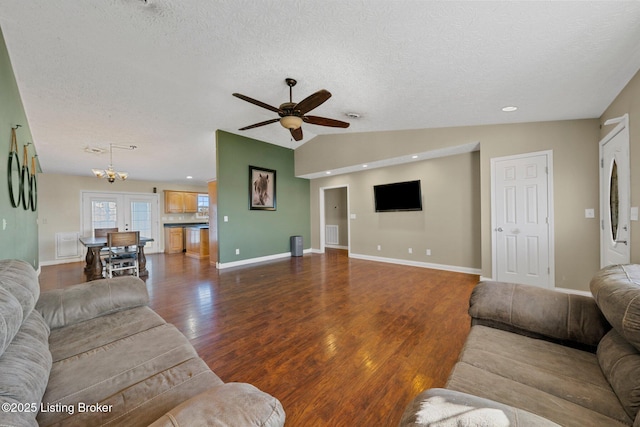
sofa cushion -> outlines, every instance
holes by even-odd
[[[614,329],[609,332],[602,340],[598,348],[597,354],[602,370],[619,399],[628,415],[634,420],[640,408],[640,354],[636,348],[631,345]]]
[[[172,325],[164,323],[149,327],[157,316],[149,316],[149,308],[126,310],[134,313],[126,319],[120,311],[54,331],[50,340],[56,356],[43,400],[45,405],[65,405],[76,408],[83,403],[98,403],[109,407],[108,411],[98,414],[77,411],[73,414],[58,412],[39,413],[38,421],[42,426],[60,423],[77,425],[98,424],[120,425],[125,419],[128,425],[148,425],[179,403],[213,386],[223,383],[197,355],[185,336]],[[127,322],[130,331],[125,327],[114,327],[118,320]],[[63,340],[66,344],[60,346],[57,340]],[[76,336],[79,342],[74,341],[72,335]]]
[[[54,363],[67,358],[78,355],[150,329],[167,323],[161,317],[147,306],[142,306],[99,317],[65,327],[52,330],[50,336],[50,349]]]
[[[48,347],[49,328],[37,311],[32,311],[26,319],[0,359],[0,403],[21,406],[14,406],[9,412],[3,409],[0,424],[17,426],[36,425],[36,415],[40,408],[39,404],[46,388],[52,364],[51,356]]]
[[[0,355],[5,350],[19,329],[23,320],[27,318],[33,309],[38,298],[39,294],[39,285],[36,272],[31,265],[23,261],[17,260],[0,260]]]
[[[460,358],[450,376],[447,387],[451,389],[489,399],[543,416],[563,426],[608,425],[619,423],[630,425],[632,420],[623,408],[600,368],[596,354],[484,326],[473,326]]]
[[[104,279],[83,283],[66,288],[43,292],[37,303],[36,308],[42,315],[52,329],[68,326],[111,313],[148,304],[148,295],[146,285],[142,280],[134,276],[124,276],[116,278]]]
[[[606,332],[611,328],[601,313],[593,298],[589,296],[560,292],[550,289],[518,284],[489,281],[482,281],[475,287],[470,298],[469,314],[472,318],[472,324],[478,324],[506,330],[535,338],[545,339],[578,348],[587,349],[595,353],[598,344]],[[530,304],[535,300],[537,304]]]
[[[596,302],[602,312],[613,328],[623,337],[637,349],[640,350],[640,265],[616,265],[604,268],[594,275],[590,283],[590,288]]]
[[[22,307],[17,299],[7,290],[3,288],[0,288],[0,355],[5,351],[22,325],[23,317],[23,312]]]

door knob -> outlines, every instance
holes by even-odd
[[[499,227],[495,230],[499,232],[503,232],[503,228],[501,227]]]
[[[626,245],[627,245],[627,240],[615,240],[615,243],[622,243]]]

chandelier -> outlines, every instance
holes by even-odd
[[[113,166],[112,151],[115,148],[129,150],[133,150],[137,148],[135,145],[123,146],[113,144],[109,144],[110,160],[109,165],[107,169],[92,169],[93,174],[98,178],[106,178],[108,182],[113,183],[117,178],[124,181],[128,178],[128,173],[114,170]]]

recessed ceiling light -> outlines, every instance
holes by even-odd
[[[417,155],[414,155],[413,154],[412,159],[416,159],[420,156]]]
[[[186,176],[186,179],[193,179],[193,177],[191,176]]]
[[[363,168],[367,168],[369,166],[367,164],[363,164],[362,166]]]
[[[516,106],[506,106],[502,108],[503,113],[504,112],[513,112],[517,110],[519,108]]]
[[[326,174],[329,175],[331,174],[331,171],[326,171]]]
[[[351,119],[357,119],[361,117],[362,116],[358,113],[352,112],[348,112],[344,114]]]

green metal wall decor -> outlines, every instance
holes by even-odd
[[[9,194],[11,205],[16,209],[21,203],[24,210],[30,209],[35,212],[37,208],[37,193],[36,164],[35,155],[31,160],[31,171],[29,170],[28,161],[28,146],[32,144],[30,142],[23,146],[23,161],[21,167],[18,154],[16,131],[21,125],[16,125],[16,127],[11,129],[11,142],[8,160],[8,178]]]

